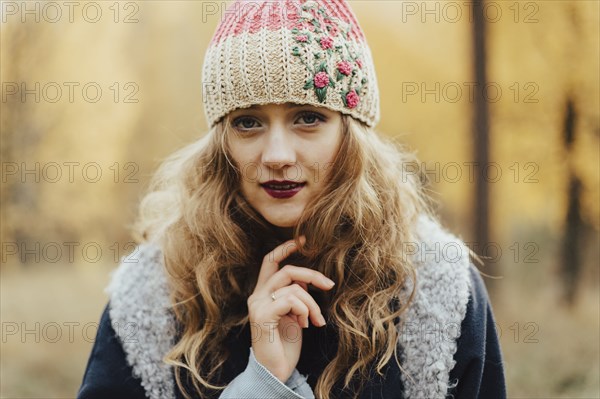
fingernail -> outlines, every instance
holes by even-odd
[[[326,323],[326,321],[322,315],[319,316],[320,323],[321,325],[319,326],[324,326]]]
[[[330,288],[334,286],[335,284],[335,282],[330,279],[326,277],[324,279],[325,284],[327,284]]]

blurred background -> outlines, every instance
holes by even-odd
[[[481,270],[491,296],[504,356],[509,396],[523,398],[559,397],[600,398],[599,338],[599,219],[600,57],[599,1],[487,1],[483,3],[443,1],[387,1],[350,1],[370,44],[377,70],[382,109],[378,131],[416,150],[443,223],[485,259]],[[80,384],[102,311],[108,299],[103,290],[120,258],[130,252],[135,244],[129,230],[140,196],[159,162],[177,148],[202,136],[207,131],[203,113],[201,71],[204,52],[227,3],[218,1],[74,2],[2,1],[0,15],[2,101],[1,105],[1,309],[2,329],[0,382],[2,398],[74,397]]]

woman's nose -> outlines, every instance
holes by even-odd
[[[294,164],[296,161],[296,155],[292,135],[287,132],[283,129],[272,129],[266,136],[266,141],[262,155],[262,162],[268,166],[278,168],[290,164]]]

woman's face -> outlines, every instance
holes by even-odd
[[[242,171],[241,190],[248,203],[269,222],[278,227],[287,228],[294,227],[307,203],[323,190],[326,175],[338,151],[342,136],[341,113],[324,108],[309,105],[285,104],[256,105],[249,108],[235,110],[228,115],[232,128],[228,136],[229,149],[234,161]]]

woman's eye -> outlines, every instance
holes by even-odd
[[[312,125],[319,121],[325,121],[325,118],[319,114],[311,112],[306,112],[308,113],[304,113],[300,116],[299,120],[303,120],[305,124]]]
[[[244,129],[251,129],[258,126],[255,125],[256,121],[252,118],[246,117],[241,117],[234,120],[233,125],[234,127]]]

